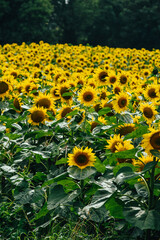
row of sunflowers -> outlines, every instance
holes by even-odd
[[[115,197],[115,193],[120,194],[116,187],[110,186],[111,179],[107,178],[107,173],[112,174],[112,181],[120,185],[125,182],[131,188],[137,184],[143,187],[144,195],[137,191],[136,201],[144,202],[149,210],[155,210],[159,200],[159,162],[160,138],[159,119],[160,87],[159,83],[160,51],[155,49],[151,51],[145,50],[113,48],[98,46],[94,47],[81,45],[75,46],[64,44],[51,45],[42,41],[38,44],[34,43],[18,45],[14,43],[0,46],[0,112],[1,156],[0,165],[2,179],[1,184],[2,196],[7,196],[16,205],[33,204],[32,200],[21,199],[24,192],[19,186],[27,182],[25,193],[30,197],[39,185],[42,189],[35,193],[43,196],[37,206],[32,206],[32,216],[27,216],[27,223],[31,221],[37,226],[37,220],[55,209],[54,204],[61,209],[62,199],[57,206],[53,196],[59,191],[62,198],[68,196],[67,201],[74,201],[78,198],[82,202],[81,211],[89,216],[85,206],[90,210],[104,207],[114,217],[125,219],[131,226],[145,230],[149,228],[148,221],[145,226],[139,226],[140,218],[136,223],[123,209],[124,203],[120,196],[121,204],[113,201],[111,205],[122,206],[120,215],[114,214],[108,202]],[[102,179],[107,182],[112,189],[112,194],[102,199],[100,189],[107,191],[102,183]],[[160,225],[151,224],[151,230],[160,231]],[[100,197],[98,202],[94,201],[97,193]],[[39,214],[45,206],[45,214]],[[144,214],[147,219],[148,210],[144,210]],[[153,221],[160,216],[152,215]],[[50,187],[49,194],[45,187]],[[91,220],[97,221],[92,215]],[[81,215],[78,209],[77,215]],[[103,221],[107,217],[103,215]],[[53,186],[56,181],[57,185]]]

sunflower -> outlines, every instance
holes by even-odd
[[[124,124],[119,126],[116,130],[117,133],[121,135],[119,136],[125,136],[125,135],[130,133],[134,131],[135,130],[136,130],[135,124],[133,123],[126,123]]]
[[[14,107],[16,108],[17,112],[21,111],[22,107],[21,109],[22,102],[21,104],[21,99],[20,98],[15,96],[13,102]]]
[[[149,128],[150,133],[147,133],[143,135],[142,146],[145,150],[146,152],[150,154],[150,150],[154,149],[159,150],[160,150],[160,130],[157,130],[153,128]]]
[[[72,101],[72,92],[70,90],[70,85],[67,83],[62,83],[64,84],[59,84],[57,85],[58,89],[57,94],[59,94],[61,98],[62,101],[64,102],[68,102]]]
[[[109,117],[114,115],[113,108],[113,101],[110,101],[106,99],[107,100],[102,100],[101,103],[102,109],[105,108],[110,108],[111,109],[110,112],[109,112],[105,115],[109,116]]]
[[[157,94],[157,90],[159,86],[155,84],[151,84],[147,86],[144,92],[144,94],[145,98],[151,101],[152,102],[156,103],[159,98]]]
[[[66,117],[67,114],[73,111],[71,107],[66,105],[62,105],[62,108],[59,110],[57,116],[55,117],[59,120],[63,118],[65,118],[67,120],[71,119],[69,118],[71,117]]]
[[[68,162],[69,166],[76,166],[81,169],[83,169],[89,166],[93,166],[94,168],[94,163],[96,160],[95,154],[91,151],[93,151],[93,149],[86,147],[84,150],[82,146],[82,148],[74,147],[73,152],[72,154],[68,154]]]
[[[101,85],[105,85],[107,83],[108,71],[102,69],[98,69],[96,74],[95,77],[97,81],[98,79],[99,84]]]
[[[116,135],[116,133],[112,138],[111,135],[109,140],[107,140],[108,145],[106,147],[106,149],[112,150],[111,151],[113,154],[116,150],[116,147],[118,143],[123,143],[123,140],[121,136],[119,135],[121,134]]]
[[[33,107],[28,111],[32,114],[30,114],[28,122],[33,125],[39,125],[40,123],[44,123],[44,122],[46,118],[46,109],[45,109],[41,107],[37,107],[35,106]]]
[[[144,166],[148,163],[153,161],[153,156],[149,155],[140,157],[139,158],[138,160],[134,160],[133,163],[134,166],[138,167],[138,170],[141,171],[143,170]]]
[[[60,99],[60,94],[58,92],[58,87],[55,85],[54,84],[50,90],[50,93],[53,99],[56,100]]]
[[[10,84],[7,80],[3,79],[1,80],[0,81],[0,98],[4,99],[6,96],[9,96],[9,92],[11,89],[11,88]]]
[[[115,96],[115,100],[113,102],[113,108],[117,113],[121,113],[123,111],[127,110],[130,98],[130,97],[127,93],[121,92]]]
[[[38,94],[40,95],[36,98],[35,98],[34,102],[37,107],[42,107],[46,109],[51,109],[53,106],[54,101],[53,100],[52,96],[50,94],[40,93]]]
[[[120,72],[122,73],[118,74],[118,78],[120,85],[124,85],[123,86],[127,84],[129,79],[128,73],[126,71],[122,71]]]
[[[116,71],[109,71],[108,74],[108,83],[111,85],[115,84],[117,81],[117,76],[115,72]]]
[[[86,86],[88,87],[83,88],[79,94],[78,100],[83,104],[86,106],[91,106],[97,99],[97,94],[95,89],[90,86]]]
[[[154,105],[153,104],[145,103],[141,103],[140,106],[139,110],[143,113],[143,116],[148,124],[151,124],[155,118],[155,116],[157,113],[157,112]]]
[[[116,148],[115,152],[119,152],[129,150],[134,148],[134,147],[128,139],[127,141],[122,142],[124,143],[119,143],[114,147]],[[117,158],[118,163],[132,163],[133,161],[133,160],[129,158],[125,159],[127,158],[124,159],[122,158]]]

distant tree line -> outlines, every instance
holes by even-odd
[[[106,45],[110,47],[139,48],[144,48],[149,49],[156,48],[160,48],[160,0],[136,0],[132,1],[128,0],[65,0],[29,0],[25,1],[21,0],[0,0],[0,44],[12,43],[15,42],[19,44],[23,42],[38,42],[41,40],[52,44],[59,43],[83,44],[98,45]]]

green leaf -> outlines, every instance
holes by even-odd
[[[62,186],[60,185],[56,185],[55,187],[50,189],[50,191],[48,199],[47,206],[48,210],[52,210],[56,208],[61,204],[67,204],[65,203],[70,202],[74,200],[80,193],[80,191],[76,190],[74,191],[70,194],[65,193],[65,191],[64,191]]]
[[[98,111],[99,116],[105,115],[106,114],[110,112],[111,112],[111,108],[107,107],[104,107],[104,108]]]
[[[96,162],[95,160],[94,166],[98,172],[104,173],[106,169],[105,165],[104,165],[102,161],[101,163],[101,161],[97,156],[96,158]]]
[[[115,198],[114,194],[105,204],[106,209],[109,210],[111,216],[118,219],[124,219],[123,212],[123,202],[120,200]]]
[[[31,223],[35,221],[36,220],[37,220],[42,217],[47,216],[45,215],[49,212],[47,208],[47,202],[45,202],[45,203],[41,209],[35,216],[35,218],[30,221]]]
[[[6,126],[2,125],[0,125],[0,132],[2,132],[6,130]]]
[[[48,186],[56,182],[66,178],[68,175],[68,174],[69,173],[66,172],[62,173],[54,178],[50,179],[49,180],[44,182],[42,186],[43,187]]]
[[[130,179],[138,177],[140,174],[141,173],[134,173],[131,167],[123,167],[118,171],[117,175],[116,180],[115,180],[117,184],[121,184],[125,181]]]
[[[150,150],[151,154],[156,157],[160,158],[160,152],[159,151],[154,149],[155,150]]]
[[[112,153],[115,157],[124,159],[128,159],[135,158],[136,152],[137,154],[138,149],[134,148],[133,149],[122,151],[114,153]]]
[[[113,169],[114,176],[116,176],[119,170],[124,167],[130,167],[134,172],[135,168],[131,163],[121,163],[118,165],[116,165]]]
[[[74,94],[71,92],[66,92],[62,94],[62,97],[68,96],[72,96]]]
[[[121,115],[123,114],[119,114],[117,113],[116,115],[118,119],[126,123],[132,123],[133,121],[133,120],[130,114],[126,114],[128,113]]]
[[[68,160],[67,158],[61,158],[61,159],[56,161],[55,165],[66,164]]]
[[[160,216],[160,212],[154,209],[153,210],[143,209],[137,204],[129,202],[128,204],[125,204],[123,213],[126,220],[128,222],[133,226],[140,228],[142,230],[150,229],[155,230],[160,230],[160,220],[159,222]]]
[[[73,167],[69,167],[68,170],[69,176],[75,179],[80,180],[85,179],[89,177],[95,173],[96,171],[96,169],[92,167],[87,167],[83,169],[81,169],[75,166],[71,166]]]
[[[78,185],[77,183],[72,180],[74,179],[63,179],[65,180],[61,180],[56,183],[59,184],[63,186],[65,190],[66,194],[67,193],[71,191],[75,190],[80,187]]]
[[[144,134],[147,133],[148,127],[149,126],[141,126],[139,127],[135,130],[132,132],[128,134],[124,137],[124,140],[135,138],[139,138],[140,137]]]

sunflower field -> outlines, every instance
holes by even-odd
[[[159,240],[160,232],[160,115],[160,50],[113,48],[98,46],[94,47],[81,45],[58,44],[52,45],[41,41],[38,43],[6,44],[0,47],[0,202],[0,239],[10,240],[25,239],[74,240],[87,239],[101,240],[132,239]]]

